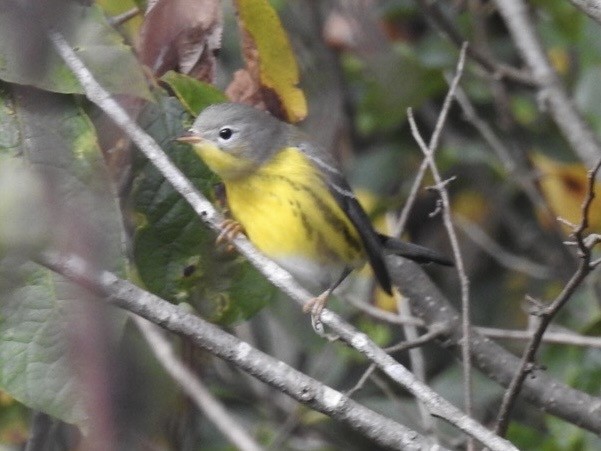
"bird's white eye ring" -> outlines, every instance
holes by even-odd
[[[233,131],[230,127],[224,127],[219,130],[219,137],[224,140],[226,141],[230,139],[233,135],[234,132]]]

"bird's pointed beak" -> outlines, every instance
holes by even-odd
[[[176,141],[184,143],[192,144],[196,144],[201,142],[204,139],[196,133],[191,130],[190,130],[183,135],[177,138],[176,137]]]

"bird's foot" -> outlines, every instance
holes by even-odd
[[[216,244],[219,245],[225,243],[227,244],[226,250],[231,252],[234,248],[232,242],[238,235],[243,233],[244,229],[241,224],[236,221],[232,219],[226,219],[220,224],[221,230],[219,234],[216,239]]]
[[[332,290],[328,290],[309,300],[305,303],[303,307],[303,312],[311,314],[311,322],[314,330],[319,333],[323,334],[324,329],[323,325],[321,321],[321,314],[326,305]]]

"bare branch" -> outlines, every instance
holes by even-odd
[[[551,276],[551,272],[549,268],[523,257],[511,253],[499,245],[476,224],[461,216],[456,215],[456,223],[469,239],[476,243],[480,248],[501,265],[511,270],[521,272],[534,278],[539,279],[546,279]]]
[[[424,334],[415,337],[409,338],[405,341],[388,347],[383,350],[389,353],[394,353],[398,352],[412,349],[416,347],[422,346],[446,334],[447,333],[446,328],[442,325],[437,326],[435,324],[429,331]]]
[[[521,0],[495,0],[497,8],[503,17],[516,45],[532,72],[537,84],[540,97],[546,104],[552,117],[564,136],[580,159],[589,167],[593,167],[601,154],[601,147],[595,135],[576,109],[571,99],[566,92],[560,79],[548,61],[546,54],[528,14],[527,5]]]
[[[544,334],[543,339],[543,343],[569,345],[594,348],[601,348],[601,338],[597,337],[585,336],[572,332],[556,332],[550,331]],[[529,330],[511,330],[486,327],[476,327],[475,330],[485,336],[492,338],[515,340],[532,340],[533,332]]]
[[[536,369],[525,381],[521,393],[525,399],[544,411],[598,434],[601,434],[601,399],[572,388],[558,381],[540,369]],[[389,258],[388,263],[394,283],[403,286],[404,295],[412,299],[412,313],[421,318],[428,324],[438,323],[446,325],[445,330],[449,333],[441,338],[445,346],[460,353],[462,336],[460,315],[424,272],[415,273],[416,265],[412,262]],[[483,373],[506,388],[520,365],[520,359],[473,329],[471,335],[472,363]],[[489,299],[488,302],[496,302],[496,299]]]
[[[408,324],[421,327],[426,327],[423,321],[418,318],[406,315],[399,315],[387,311],[370,304],[361,301],[352,296],[347,296],[344,301],[347,301],[352,305],[359,310],[375,319],[393,324],[397,324],[401,325]]]
[[[570,0],[570,2],[590,17],[596,21],[601,24],[601,0]]]
[[[512,173],[516,167],[515,162],[509,150],[488,124],[479,117],[474,107],[469,98],[462,88],[458,87],[456,91],[456,99],[462,110],[464,118],[475,128],[494,151],[508,173]]]
[[[74,255],[68,256],[47,253],[40,258],[40,263],[52,270],[83,286],[112,304],[142,317],[174,333],[185,336],[198,346],[225,360],[302,403],[358,430],[380,445],[397,449],[418,449],[426,443],[425,439],[415,432],[347,398],[341,393],[298,371],[279,360],[256,349],[216,326],[124,280],[120,279],[110,272],[95,269],[86,261]],[[498,449],[516,449],[507,447]]]
[[[587,192],[581,208],[581,221],[572,233],[575,237],[581,252],[585,253],[590,252],[590,248],[588,248],[584,241],[585,237],[584,232],[589,227],[589,216],[592,203],[595,197],[595,179],[598,172],[601,168],[601,158],[599,158],[593,167],[587,174]]]
[[[533,204],[547,215],[552,216],[552,213],[547,203],[543,198],[533,176],[531,169],[524,163],[523,159],[518,159],[513,156],[509,149],[497,135],[489,124],[478,116],[475,108],[466,94],[461,87],[458,87],[456,93],[456,99],[462,110],[464,118],[468,122],[475,128],[485,141],[497,155],[510,178],[514,180],[523,190]],[[450,83],[449,77],[445,77],[448,83]]]
[[[354,386],[346,392],[346,395],[350,397],[355,393],[363,388],[366,382],[370,377],[376,369],[378,367],[372,362],[366,370],[362,375]]]

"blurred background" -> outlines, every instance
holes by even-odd
[[[565,139],[494,2],[483,0],[428,1],[424,0],[274,0],[269,2],[279,16],[297,62],[309,114],[297,124],[337,158],[379,230],[399,234],[399,219],[424,158],[408,127],[407,108],[411,108],[426,142],[433,131],[464,41],[469,42],[467,64],[436,151],[436,162],[447,183],[453,217],[470,286],[471,321],[474,326],[488,328],[502,346],[519,355],[526,341],[510,339],[507,330],[527,330],[530,325],[526,295],[546,303],[556,297],[579,264],[575,249],[564,244],[571,230],[556,219],[579,223],[590,165]],[[86,118],[94,132],[93,140],[106,165],[103,174],[121,205],[117,216],[126,245],[120,250],[129,260],[116,266],[138,283],[169,300],[204,315],[252,345],[343,392],[351,391],[353,399],[418,431],[430,433],[451,449],[464,449],[464,436],[440,421],[433,431],[426,431],[414,400],[377,371],[362,380],[370,362],[343,345],[316,336],[307,317],[235,254],[214,247],[213,236],[155,170],[95,107],[78,96],[69,115]],[[177,0],[170,1],[98,0],[92,22],[73,31],[86,45],[98,40],[97,19],[115,29],[134,53],[133,66],[98,64],[120,101],[186,173],[216,204],[224,200],[217,180],[175,138],[189,126],[200,106],[228,97],[263,105],[281,115],[287,101],[261,94],[243,83],[235,71],[252,66],[240,27],[240,2]],[[105,373],[106,395],[111,401],[116,450],[224,450],[233,448],[163,371],[134,325],[120,317],[116,333],[109,314],[95,311],[83,312],[93,324],[101,317],[98,335]],[[305,407],[180,338],[169,337],[184,360],[256,440],[273,450],[359,450],[379,448],[355,431]],[[526,7],[552,68],[585,121],[597,136],[601,130],[601,24],[567,1],[529,1]],[[80,430],[21,405],[5,376],[0,395],[0,449],[88,449]],[[519,401],[507,437],[522,450],[600,450],[600,438]],[[598,397],[601,384],[601,342],[583,346],[544,343],[537,360],[553,378]],[[427,172],[401,230],[403,238],[452,255],[431,176]],[[599,336],[601,281],[598,269],[589,275],[553,323],[551,332]],[[27,107],[27,89],[57,92],[61,99],[78,94],[77,89],[50,87],[22,75],[36,66],[27,59],[23,71],[0,69],[4,128],[13,112],[20,123],[41,124],[26,111],[40,111],[36,102]],[[462,373],[459,358],[435,341],[419,348],[426,383],[455,405],[462,406]],[[339,298],[328,305],[384,348],[408,339],[406,330]],[[474,416],[486,425],[494,420],[504,389],[474,370]],[[401,302],[374,289],[368,270],[355,276],[353,299],[390,314],[407,313]],[[0,56],[10,55],[8,40],[17,42],[28,32],[21,12],[11,17],[9,0],[1,0],[0,19],[14,26],[0,28]],[[460,284],[455,269],[424,267],[450,302],[460,309]],[[18,204],[55,206],[31,180],[32,191]],[[27,447],[33,424],[48,423],[42,448]],[[594,200],[589,214],[589,232],[601,234],[601,201]],[[2,155],[32,156],[12,145],[10,132],[0,133]],[[186,93],[187,85],[170,70],[214,86],[195,87],[201,95]],[[22,192],[27,173],[14,182],[2,175],[6,193]],[[85,325],[66,341],[75,355],[84,347],[72,346],[88,333]],[[417,362],[405,351],[392,354],[410,368]],[[91,234],[76,249],[102,246]],[[32,44],[26,55],[49,54],[50,49]],[[59,21],[65,31],[72,24],[55,11],[48,20]],[[52,72],[52,60],[42,61],[44,75]],[[80,218],[70,218],[68,232],[78,227]],[[37,235],[18,238],[38,246]],[[32,250],[12,246],[21,257]],[[86,367],[89,356],[72,362]],[[195,53],[195,64],[187,64],[189,53]],[[46,116],[58,117],[49,106]],[[13,294],[11,283],[1,287]]]

